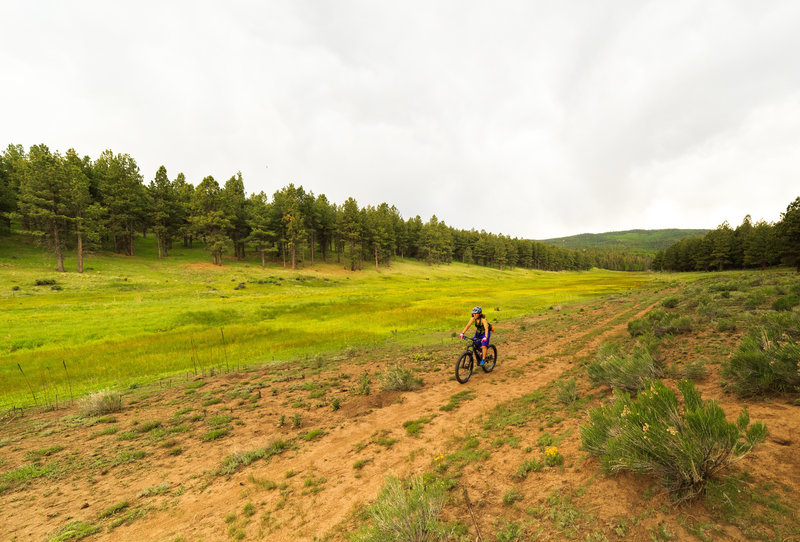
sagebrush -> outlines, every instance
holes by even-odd
[[[800,332],[800,328],[788,329],[778,326],[770,326],[757,328],[743,338],[737,350],[723,366],[723,375],[730,380],[730,385],[739,396],[746,397],[800,391],[800,347],[796,335]]]
[[[413,371],[403,367],[398,363],[389,364],[385,371],[380,376],[381,389],[384,391],[409,391],[417,389],[421,387],[423,383],[422,379],[414,375]]]
[[[112,390],[101,390],[80,399],[79,404],[81,413],[85,416],[96,416],[122,411],[122,398],[120,393]]]
[[[594,384],[606,384],[615,389],[630,392],[635,392],[643,387],[645,383],[661,375],[662,369],[647,349],[640,348],[629,354],[623,354],[614,349],[607,349],[600,352],[597,359],[587,367],[588,375]]]
[[[613,403],[591,410],[589,424],[581,427],[582,447],[597,456],[605,470],[615,472],[626,470],[657,475],[664,486],[680,500],[694,497],[702,490],[709,479],[722,469],[746,456],[756,444],[764,440],[767,434],[767,427],[758,421],[751,425],[747,410],[743,409],[735,423],[729,423],[723,411],[714,400],[703,400],[691,381],[683,380],[677,384],[684,399],[680,407],[675,393],[658,380],[649,383],[636,399],[623,392],[616,392]]]
[[[403,542],[417,542],[446,540],[452,537],[452,531],[439,518],[447,497],[445,487],[438,481],[427,482],[421,477],[415,477],[406,482],[394,477],[389,476],[377,499],[367,510],[372,525],[364,527],[353,539],[362,542],[383,542],[389,540]]]

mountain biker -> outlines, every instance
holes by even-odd
[[[476,330],[474,337],[475,340],[479,340],[481,345],[482,357],[478,365],[484,365],[491,333],[491,326],[486,319],[482,312],[481,306],[477,306],[472,309],[471,318],[459,336],[462,340],[466,332],[474,322]]]

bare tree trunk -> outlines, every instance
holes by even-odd
[[[126,254],[129,256],[133,256],[133,235],[131,230],[130,225],[126,225],[126,233],[125,237],[126,243]]]
[[[379,269],[378,264],[378,249],[377,245],[378,244],[374,245],[375,264],[376,271],[380,270]]]
[[[63,255],[61,249],[58,233],[57,225],[55,219],[54,219],[52,223],[53,229],[53,235],[54,243],[57,259],[57,270],[60,272],[65,272],[63,260]]]
[[[158,259],[163,259],[162,241],[161,236],[157,233],[156,232],[156,237],[158,253]]]
[[[82,237],[82,233],[78,227],[77,234],[77,272],[82,274],[83,270],[83,258]]]
[[[311,239],[311,264],[312,268],[314,266],[314,262],[315,256],[314,252],[315,238],[314,233],[312,230]]]
[[[261,257],[261,264],[262,268],[265,268],[265,251],[263,250],[260,251]]]
[[[292,270],[296,270],[296,244],[294,243],[290,243],[291,251],[291,266]]]

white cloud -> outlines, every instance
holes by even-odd
[[[436,214],[450,224],[536,238],[639,227],[712,227],[725,219],[736,223],[747,213],[773,221],[797,194],[800,66],[793,58],[800,47],[800,4],[789,1],[760,4],[748,2],[503,2],[492,4],[456,2],[309,2],[161,3],[53,2],[5,2],[0,20],[0,63],[3,67],[1,140],[29,145],[39,142],[96,156],[104,147],[134,155],[148,181],[162,163],[172,176],[183,170],[193,183],[212,173],[220,182],[241,169],[248,191],[273,191],[292,181],[339,202],[352,195],[362,204],[396,203],[404,216]]]

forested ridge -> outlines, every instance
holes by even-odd
[[[564,248],[577,249],[596,249],[625,251],[639,253],[645,253],[652,256],[659,250],[664,250],[674,243],[684,238],[692,236],[701,236],[709,231],[705,229],[676,229],[663,229],[647,230],[639,229],[609,232],[595,234],[591,233],[584,233],[566,237],[543,239],[543,242]]]
[[[201,242],[215,264],[221,265],[225,257],[244,259],[248,252],[259,254],[263,266],[268,261],[295,268],[319,261],[336,262],[353,271],[368,265],[389,266],[394,258],[414,257],[435,264],[457,261],[499,268],[521,267],[548,270],[583,270],[595,267],[616,270],[643,270],[650,267],[650,256],[619,251],[566,249],[539,242],[482,231],[454,229],[434,216],[425,222],[418,216],[404,219],[394,204],[361,207],[352,196],[339,205],[291,183],[270,196],[263,192],[247,194],[241,172],[221,184],[209,175],[193,186],[182,172],[170,180],[164,166],[159,167],[151,181],[146,183],[133,156],[107,150],[94,160],[71,149],[62,154],[42,144],[32,146],[26,151],[21,145],[9,145],[0,157],[0,234],[7,235],[15,228],[53,251],[59,271],[64,271],[64,252],[75,251],[78,272],[82,272],[84,254],[97,250],[112,250],[119,254],[134,255],[134,237],[151,234],[156,237],[159,258],[167,258],[174,242],[189,247]]]
[[[745,217],[741,225],[733,229],[727,221],[702,236],[689,237],[676,242],[663,251],[656,253],[652,264],[653,270],[678,271],[704,271],[732,269],[759,268],[763,269],[781,264],[795,266],[800,273],[800,196],[787,206],[778,223],[769,223],[762,220],[754,223],[749,215]]]

